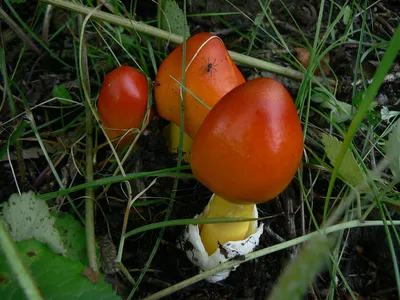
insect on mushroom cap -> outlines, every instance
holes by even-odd
[[[181,45],[168,55],[159,68],[156,78],[154,93],[157,110],[160,116],[178,125],[180,124],[181,104],[183,92],[185,95],[185,105],[184,109],[185,113],[185,131],[192,139],[211,108],[228,92],[235,87],[245,82],[244,78],[234,63],[221,39],[216,36],[209,33],[199,33],[190,38],[186,42],[186,85],[184,89],[179,83],[182,81],[182,68],[183,46]]]

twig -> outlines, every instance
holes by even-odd
[[[272,230],[269,224],[265,224],[264,227],[265,230],[267,234],[273,238],[279,243],[284,243],[285,241],[285,239],[284,239],[279,235]]]
[[[43,2],[74,12],[85,15],[91,14],[91,17],[107,22],[135,30],[142,33],[172,42],[172,43],[179,44],[183,43],[183,37],[154,27],[149,25],[101,11],[93,11],[93,9],[89,7],[80,5],[64,0],[41,0]],[[228,51],[233,60],[239,63],[247,66],[256,68],[297,80],[303,80],[304,76],[304,72],[297,71],[290,68],[284,67],[268,62],[232,51]],[[326,82],[330,85],[335,85],[335,80],[328,78],[314,76],[311,81],[316,84],[317,83]]]
[[[295,218],[294,199],[295,197],[292,185],[288,185],[290,186],[284,190],[281,197],[283,201],[283,204],[285,213],[286,225],[288,233],[290,238],[295,238],[296,236],[296,227]],[[291,259],[293,259],[297,255],[298,249],[299,248],[295,247],[291,249],[290,250],[289,254]]]
[[[49,32],[50,22],[52,14],[52,12],[54,8],[53,6],[48,6],[46,9],[43,22],[42,36],[43,42],[47,45],[49,45],[49,40],[48,36]]]

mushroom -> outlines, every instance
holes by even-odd
[[[255,204],[270,201],[285,189],[293,178],[301,161],[303,149],[303,137],[301,125],[294,103],[289,93],[282,84],[272,78],[257,78],[240,85],[225,95],[214,107],[207,116],[196,135],[192,148],[191,159],[192,170],[196,178],[214,193],[208,206],[203,213],[203,217],[226,217],[233,218],[256,217],[256,209]],[[240,241],[261,236],[262,226],[257,227],[251,222],[236,223],[204,224],[197,229],[202,241],[198,236],[190,236],[185,233],[183,238],[192,242],[197,256],[192,253],[187,253],[192,262],[204,270],[215,266],[223,261],[211,261],[216,254],[222,254],[228,250],[233,241]],[[251,249],[233,249],[238,253],[251,252],[259,242],[254,240]],[[234,251],[228,252],[228,258],[232,258]],[[192,227],[185,232],[196,232]],[[205,251],[208,255],[209,260],[204,259]],[[226,274],[217,279],[225,278]],[[216,277],[209,280],[215,281]]]
[[[198,129],[211,108],[228,92],[246,80],[240,72],[231,58],[224,44],[220,38],[209,33],[199,33],[190,38],[186,42],[186,71],[185,122],[185,132],[193,139]],[[156,106],[159,115],[165,119],[170,121],[180,126],[181,105],[183,90],[180,84],[182,81],[182,71],[183,45],[181,45],[170,53],[160,66],[156,78],[154,91]],[[202,103],[197,100],[201,99]]]
[[[120,66],[105,76],[99,95],[98,102],[98,110],[99,116],[105,128],[106,133],[111,140],[125,135],[120,143],[128,143],[134,134],[128,133],[131,129],[140,127],[142,123],[148,108],[148,84],[147,79],[140,71],[128,66]]]
[[[231,58],[224,44],[220,38],[209,33],[199,33],[190,38],[186,42],[186,82],[185,91],[181,85],[182,76],[183,44],[169,54],[158,69],[154,87],[154,92],[156,107],[159,115],[165,119],[179,126],[181,113],[181,103],[185,92],[184,121],[185,126],[184,130],[188,137],[185,137],[189,144],[194,137],[198,129],[211,108],[228,92],[246,81]],[[177,148],[179,141],[179,131],[172,125],[168,134],[170,138],[168,141],[170,149]]]

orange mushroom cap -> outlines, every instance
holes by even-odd
[[[245,81],[243,76],[234,63],[221,39],[216,36],[209,33],[199,33],[190,38],[186,42],[186,88],[210,108],[208,108],[201,103],[187,91],[185,101],[185,131],[189,136],[193,138],[209,111],[226,93]],[[160,116],[180,126],[181,104],[181,85],[177,83],[182,81],[182,67],[183,45],[180,45],[165,59],[159,68],[156,78],[154,90],[155,99],[157,110]],[[182,87],[182,93],[186,92]]]
[[[224,96],[214,107],[205,119],[196,136],[192,147],[191,164],[193,172],[197,179],[216,194],[231,202],[240,203],[259,203],[271,200],[284,190],[293,178],[302,158],[303,146],[303,137],[301,125],[298,117],[295,105],[289,93],[283,85],[274,79],[266,78],[258,78],[247,82],[237,87]]]

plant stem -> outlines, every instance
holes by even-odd
[[[24,263],[20,256],[16,247],[9,233],[5,227],[2,218],[0,218],[0,245],[7,260],[9,264],[25,294],[28,299],[33,300],[39,300],[43,298],[39,289],[31,275],[28,267]]]
[[[94,225],[95,221],[94,220],[94,203],[95,195],[93,187],[86,188],[85,211],[85,218],[86,240],[87,251],[89,266],[94,270],[92,271],[98,272],[97,258],[96,253],[96,245]],[[90,184],[93,180],[93,169],[92,152],[93,130],[91,115],[90,109],[86,108],[86,182]]]
[[[88,69],[87,60],[86,41],[84,37],[84,32],[87,21],[82,22],[81,18],[78,18],[81,31],[80,35],[79,58],[79,67],[80,77],[82,81],[81,83],[85,98],[86,130],[86,183],[91,183],[94,177],[93,174],[93,124],[92,120],[93,118],[90,105],[91,98],[90,97],[90,89]],[[86,190],[85,209],[85,218],[86,244],[89,268],[90,266],[94,272],[98,273],[99,271],[97,260],[95,231],[94,226],[95,222],[94,218],[95,202],[94,204],[95,195],[93,187],[89,186]]]
[[[183,39],[181,36],[156,28],[152,26],[129,19],[112,14],[97,10],[95,10],[92,8],[74,3],[69,1],[63,0],[43,0],[42,2],[62,8],[66,10],[75,12],[80,14],[85,15],[91,14],[91,17],[107,22],[111,23],[128,28],[133,29],[139,32],[160,38],[160,39],[167,40],[173,43],[178,44],[182,43]]]
[[[183,37],[146,24],[101,11],[94,11],[92,8],[73,3],[65,0],[43,0],[41,1],[67,10],[86,15],[91,14],[91,17],[107,22],[135,30],[142,33],[177,44],[183,43]],[[247,66],[263,70],[297,80],[302,80],[304,77],[304,73],[290,68],[284,67],[259,59],[255,58],[232,51],[228,51],[233,60]],[[312,80],[313,83],[326,82],[332,85],[336,84],[334,80],[316,76],[314,76]]]

